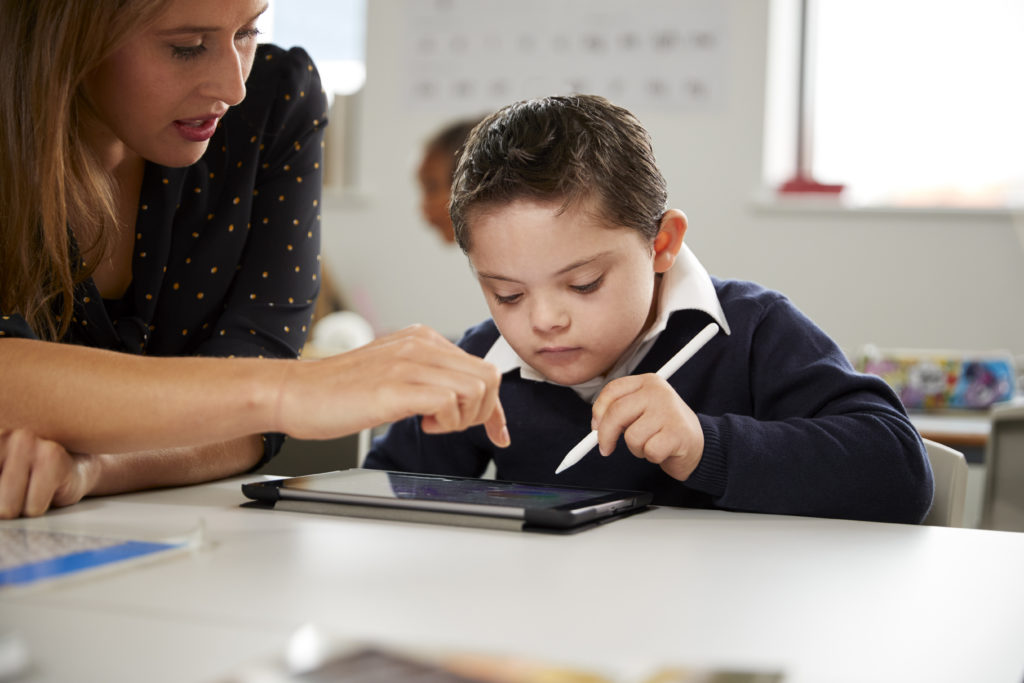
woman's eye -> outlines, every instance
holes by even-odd
[[[244,29],[238,32],[235,37],[237,41],[247,40],[254,39],[260,35],[261,31],[257,28],[251,28],[247,29]]]
[[[603,276],[591,282],[583,285],[574,285],[570,288],[579,293],[589,293],[597,290],[603,282]]]
[[[193,46],[172,46],[172,56],[179,59],[188,60],[195,59],[205,52],[207,48],[204,44],[201,43]]]
[[[186,60],[191,60],[197,58],[207,51],[207,47],[205,43],[200,43],[196,45],[176,46],[171,46],[172,54],[175,58]],[[240,30],[235,35],[235,40],[239,42],[245,42],[256,39],[261,33],[258,28],[253,27]]]

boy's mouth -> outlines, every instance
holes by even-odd
[[[550,346],[538,349],[537,354],[545,363],[562,365],[563,364],[570,364],[578,360],[584,349],[578,346]]]
[[[558,346],[550,346],[548,347],[543,347],[538,350],[539,353],[560,353],[570,351],[580,350],[580,347]]]

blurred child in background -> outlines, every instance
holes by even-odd
[[[449,124],[430,137],[424,146],[423,155],[417,171],[417,178],[421,191],[421,210],[425,219],[438,233],[444,242],[453,244],[455,241],[453,228],[448,209],[452,182],[460,153],[469,134],[480,118],[458,120]]]

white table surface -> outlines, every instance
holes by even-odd
[[[1024,534],[663,508],[574,535],[556,536],[242,509],[241,478],[206,485],[88,500],[38,519],[0,523],[55,530],[152,538],[183,534],[202,522],[206,539],[203,548],[137,566],[20,591],[0,591],[0,633],[18,633],[33,663],[26,681],[211,681],[283,650],[290,635],[308,623],[332,637],[422,648],[525,656],[576,665],[622,678],[668,666],[781,669],[790,683],[897,681],[1020,683],[1024,677]]]
[[[936,437],[950,436],[963,439],[976,438],[980,440],[986,440],[991,432],[991,417],[987,411],[973,412],[959,411],[961,412],[933,413],[910,412],[908,416],[918,431]]]

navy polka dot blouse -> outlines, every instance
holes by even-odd
[[[323,129],[326,123],[326,99],[316,70],[305,50],[260,45],[248,80],[246,98],[224,116],[202,159],[188,168],[169,168],[150,163],[146,165],[137,218],[131,284],[122,299],[104,301],[90,279],[76,290],[74,316],[64,342],[129,352],[156,355],[296,357],[305,340],[319,286],[320,209]],[[0,336],[35,337],[20,315],[0,313]]]
[[[304,342],[319,286],[319,242],[323,128],[326,122],[326,103],[317,72],[307,54],[298,47],[287,52],[272,45],[260,45],[247,86],[247,97],[225,115],[204,156],[189,168],[168,168],[147,162],[137,218],[132,284],[121,300],[104,301],[90,279],[76,291],[75,313],[65,342],[136,353],[174,355],[295,357]],[[9,336],[34,337],[18,315],[0,317],[0,331]]]

